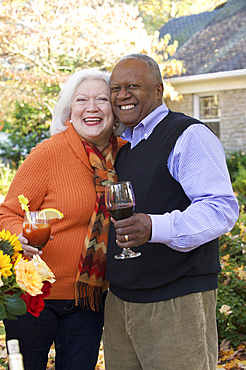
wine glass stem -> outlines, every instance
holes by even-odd
[[[133,251],[129,248],[123,248],[122,254],[125,256],[129,256],[132,252]]]

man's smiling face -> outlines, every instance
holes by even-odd
[[[112,72],[110,83],[111,87],[111,102],[114,113],[119,119],[123,123],[127,126],[133,128],[145,117],[160,105],[162,104],[163,85],[154,80],[145,62],[141,60],[131,59],[127,59],[119,62],[115,67]]]

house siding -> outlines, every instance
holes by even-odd
[[[239,151],[246,152],[246,89],[239,89],[237,90],[233,90],[219,91],[220,107],[221,111],[220,130],[220,140],[227,155],[235,151]],[[165,102],[172,111],[182,112],[190,116],[194,116],[193,109],[193,94],[184,94],[182,99],[178,102],[172,101],[166,98]]]
[[[168,108],[173,111],[180,112],[181,112],[189,116],[193,117],[193,94],[184,94],[186,95],[182,95],[182,99],[179,102],[175,101],[171,101],[170,99],[166,99],[165,102]]]

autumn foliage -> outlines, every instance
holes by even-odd
[[[246,242],[246,212],[245,206],[246,161],[245,153],[233,153],[228,157],[227,162],[228,167],[232,181],[233,188],[236,193],[240,206],[240,215],[234,227],[231,231],[220,238],[220,254],[222,271],[219,275],[218,301],[217,308],[217,314],[219,337],[219,343],[228,342],[235,348],[241,343],[246,342],[246,271],[245,264]]]
[[[169,57],[173,55],[178,47],[177,43],[169,44],[170,36],[166,36],[160,40],[158,31],[148,36],[137,6],[109,0],[97,1],[55,0],[51,1],[45,0],[28,0],[24,1],[14,0],[7,0],[0,3],[0,92],[1,96],[0,107],[0,123],[4,124],[5,131],[11,133],[9,148],[4,144],[0,148],[4,156],[17,166],[19,161],[35,144],[31,130],[38,133],[36,141],[42,139],[41,131],[47,132],[51,121],[51,115],[61,87],[68,76],[79,69],[88,68],[95,68],[111,71],[116,62],[123,56],[130,53],[144,53],[150,55],[159,63],[163,76],[169,76],[175,74],[181,74],[183,67],[181,62],[174,60],[170,62]],[[165,95],[173,100],[180,98],[172,87],[165,85]],[[26,124],[30,129],[25,130]],[[23,122],[20,121],[23,113]],[[21,141],[18,137],[21,132]]]
[[[0,22],[1,26],[0,39],[0,69],[1,77],[0,88],[1,94],[5,96],[9,102],[15,99],[24,101],[31,100],[36,100],[52,109],[60,87],[68,75],[79,69],[93,67],[110,70],[119,58],[128,53],[137,52],[151,54],[166,50],[167,42],[158,41],[158,51],[154,45],[158,36],[149,36],[139,15],[138,7],[108,0],[97,2],[66,0],[61,1],[55,0],[51,2],[47,0],[39,1],[28,0],[23,2],[16,0],[8,0],[0,3]],[[172,71],[168,66],[168,75]],[[175,47],[170,50],[173,54]]]
[[[219,339],[221,343],[224,340],[229,341],[234,348],[241,342],[246,340],[246,274],[245,263],[246,241],[245,227],[246,219],[246,215],[243,205],[240,211],[240,216],[233,230],[225,235],[222,236],[220,240],[220,249],[222,270],[219,276],[218,303],[217,306],[217,316],[219,332]]]

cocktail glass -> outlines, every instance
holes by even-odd
[[[27,238],[29,245],[30,245],[41,250],[42,250],[48,241],[50,237],[51,229],[50,221],[45,218],[45,214],[39,215],[39,214],[38,210],[34,212],[25,212],[24,216],[23,229],[23,234],[25,238]]]

